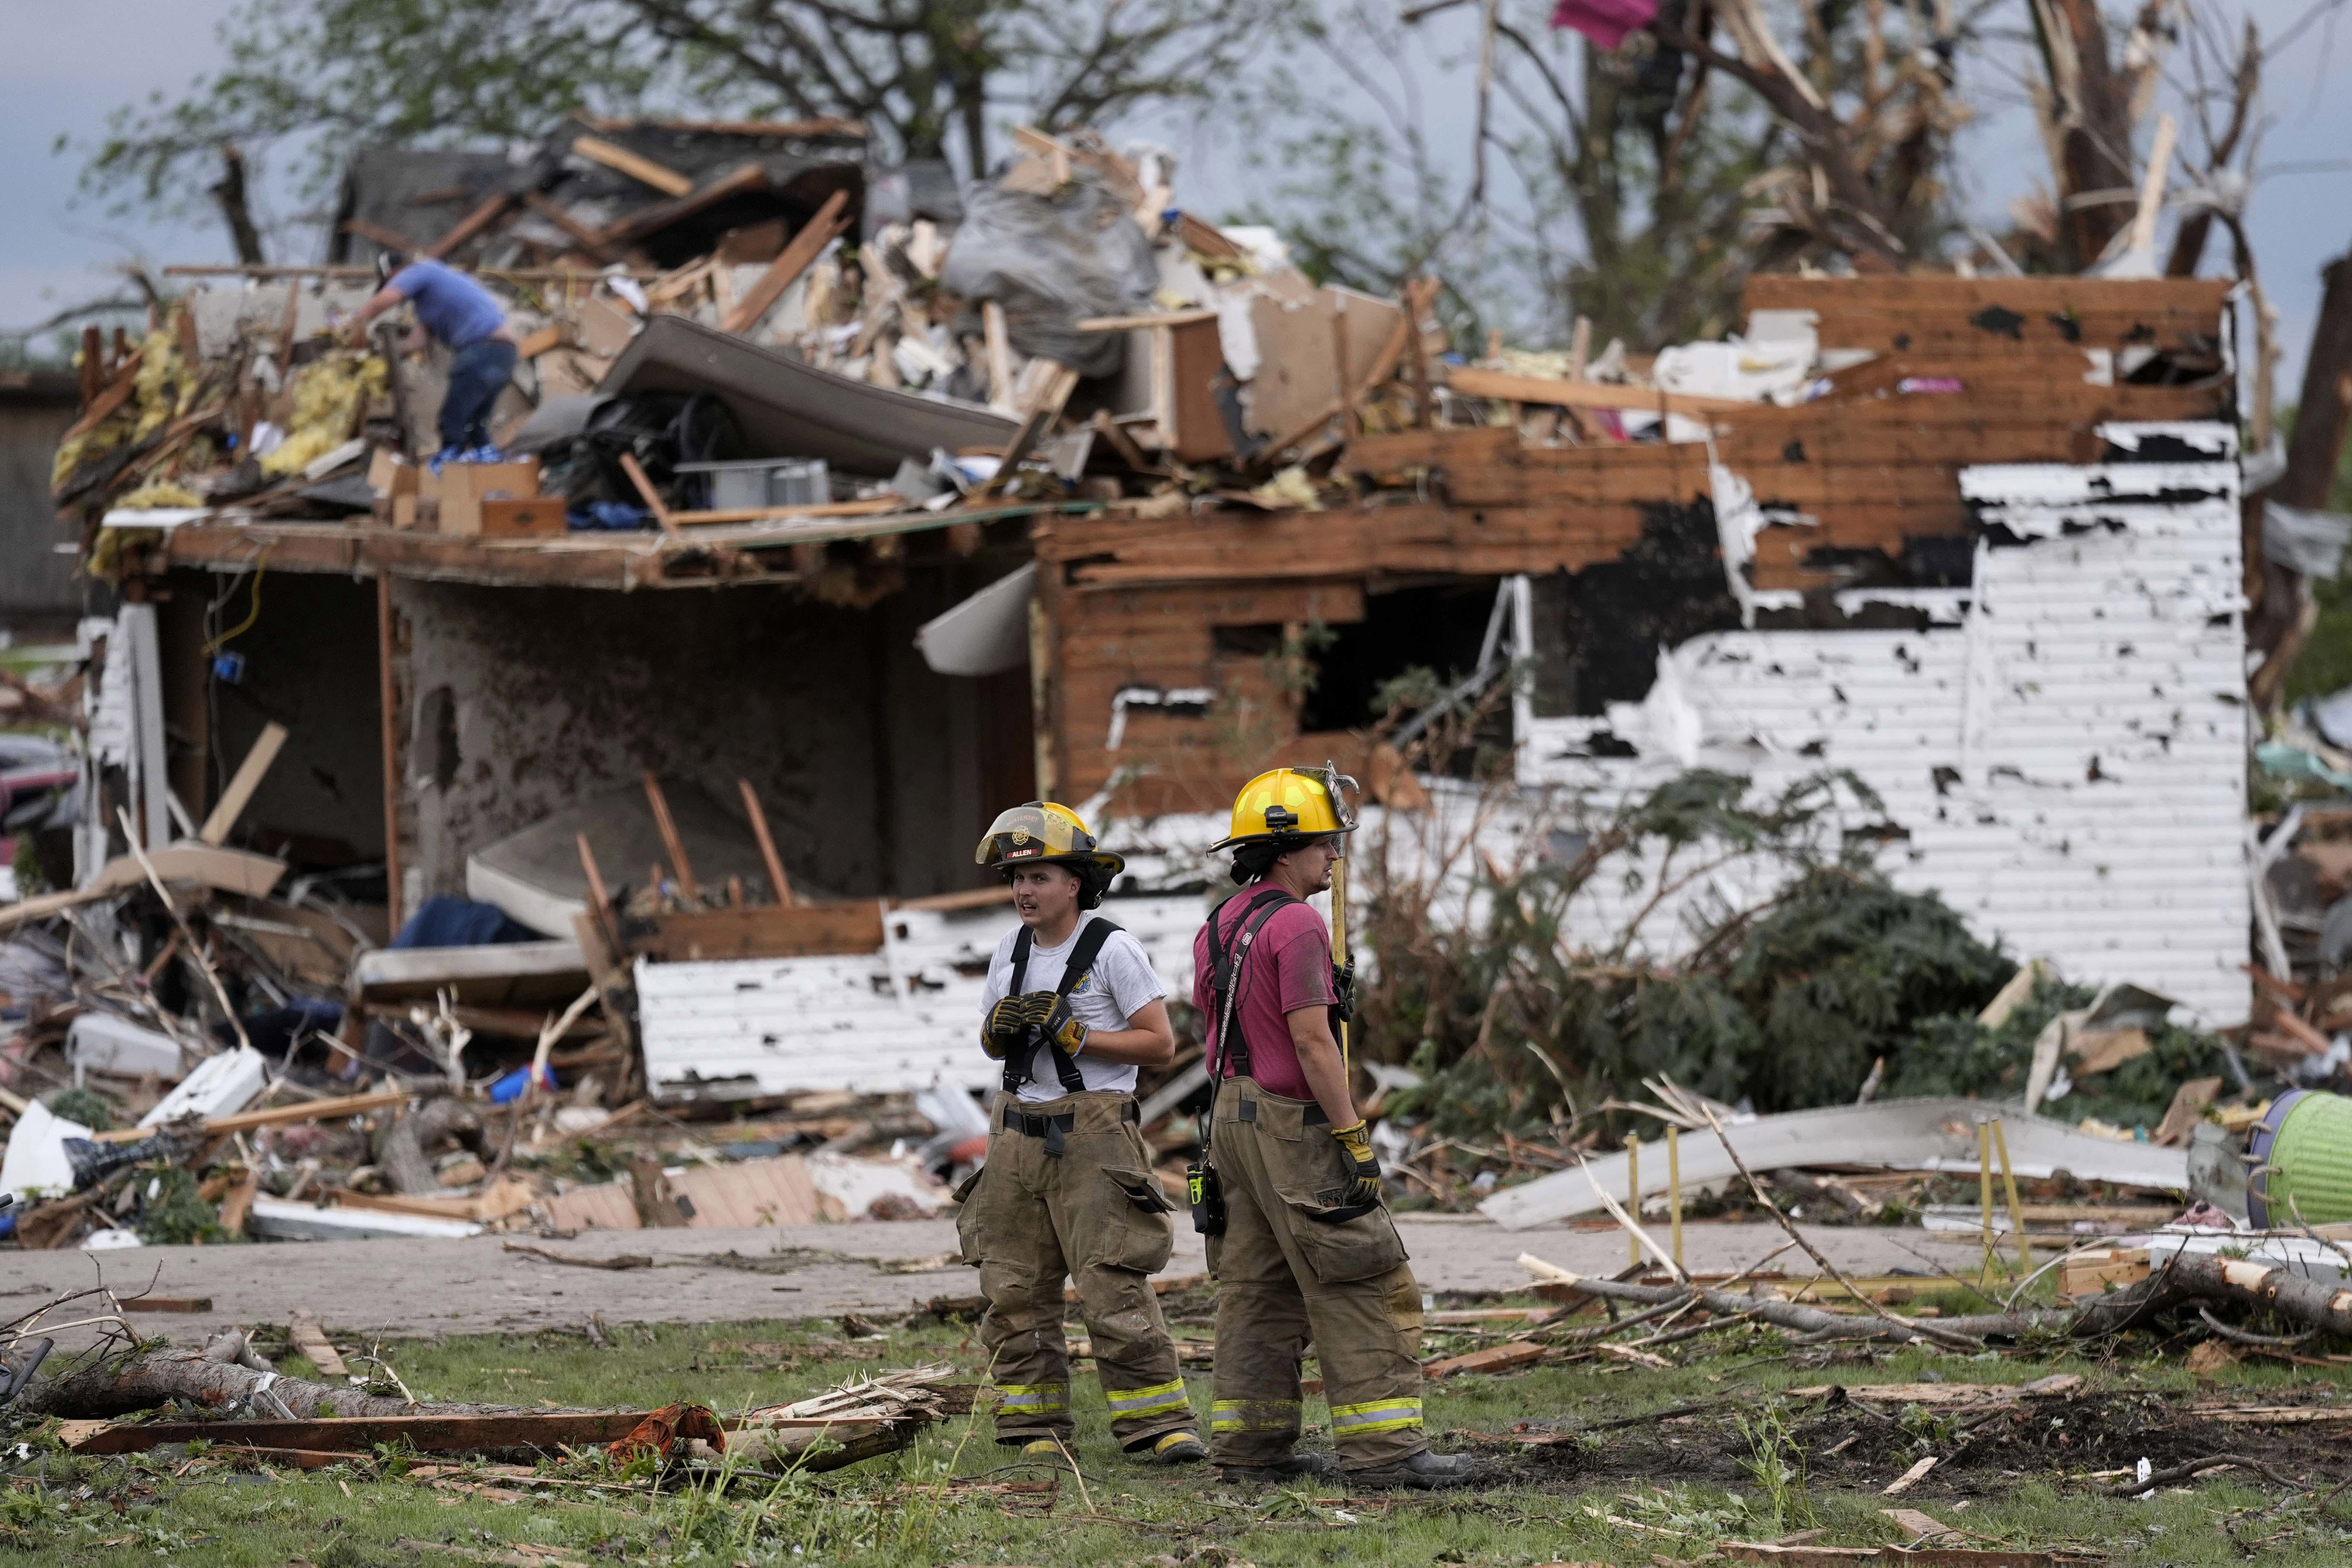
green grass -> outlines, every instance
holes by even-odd
[[[1583,1562],[1629,1565],[1697,1558],[1715,1542],[1820,1527],[1822,1544],[1877,1545],[1903,1538],[1877,1491],[1920,1451],[1949,1452],[1956,1423],[1915,1408],[1892,1426],[1786,1396],[1792,1387],[1892,1382],[2021,1382],[2056,1370],[2081,1372],[2095,1396],[2034,1425],[2041,1450],[1933,1476],[1898,1500],[1985,1537],[1975,1544],[2104,1550],[2114,1563],[2221,1564],[2243,1560],[2241,1541],[2269,1563],[2322,1564],[2352,1559],[2352,1496],[2323,1518],[2310,1494],[2275,1509],[2277,1490],[2231,1475],[2143,1502],[2105,1498],[2087,1471],[2125,1467],[2145,1444],[2162,1464],[2201,1451],[2207,1437],[2164,1429],[2182,1398],[2216,1390],[2136,1344],[2117,1357],[1900,1354],[1804,1365],[1776,1335],[1736,1333],[1671,1347],[1688,1363],[1665,1372],[1599,1360],[1431,1385],[1429,1412],[1441,1448],[1520,1427],[1563,1431],[1689,1405],[1705,1408],[1673,1426],[1645,1422],[1506,1456],[1492,1485],[1460,1493],[1349,1501],[1332,1482],[1282,1490],[1221,1487],[1202,1469],[1172,1471],[1134,1463],[1114,1450],[1097,1385],[1082,1372],[1076,1390],[1086,1495],[1066,1479],[1046,1514],[1038,1497],[988,1489],[1037,1474],[1009,1469],[983,1418],[934,1427],[909,1451],[824,1476],[651,1493],[571,1487],[500,1503],[415,1479],[396,1456],[313,1473],[254,1473],[185,1454],[80,1459],[39,1441],[0,1491],[0,1563],[407,1568],[430,1562],[537,1562],[518,1546],[575,1563],[1124,1565],[1158,1558],[1192,1568]],[[803,1396],[856,1372],[947,1360],[977,1380],[984,1360],[966,1328],[894,1329],[887,1345],[847,1344],[833,1324],[608,1325],[609,1350],[571,1336],[480,1336],[384,1347],[385,1355],[421,1398],[599,1406],[699,1400],[728,1411]],[[2326,1488],[2327,1440],[2239,1427],[2231,1443]],[[2315,1369],[2260,1362],[2225,1369],[2220,1386],[2256,1401],[2342,1379]],[[1207,1378],[1193,1377],[1196,1406],[1206,1407]],[[564,1473],[625,1480],[578,1464]]]

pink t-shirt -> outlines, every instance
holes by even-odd
[[[1336,1001],[1331,981],[1330,934],[1322,917],[1307,904],[1293,902],[1265,921],[1234,973],[1239,993],[1237,1032],[1250,1053],[1250,1076],[1269,1093],[1301,1100],[1313,1100],[1286,1021],[1286,1013]],[[1213,1002],[1214,967],[1211,946],[1211,925],[1206,923],[1195,938],[1193,1004],[1202,1019],[1204,1031],[1213,1035],[1219,1022]],[[1256,893],[1252,887],[1229,899],[1212,917],[1221,942],[1236,938],[1236,924]],[[1236,1075],[1229,1060],[1222,1069],[1222,1077]]]

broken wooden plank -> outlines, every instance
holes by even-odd
[[[1528,1340],[1492,1346],[1458,1355],[1440,1358],[1422,1364],[1423,1379],[1435,1379],[1473,1373],[1496,1373],[1530,1365],[1543,1360],[1549,1352],[1546,1346]]]
[[[678,536],[673,515],[667,507],[633,453],[624,452],[619,455],[619,463],[662,532],[674,538]]]
[[[81,414],[59,437],[60,444],[69,442],[85,434],[118,410],[130,397],[135,389],[138,370],[143,359],[144,345],[122,362],[114,376],[89,404]]]
[[[628,952],[657,961],[707,961],[763,957],[793,957],[875,953],[881,949],[884,938],[882,905],[874,900],[835,904],[687,911],[659,915],[626,923],[622,935]]]
[[[337,1120],[405,1104],[410,1096],[407,1091],[383,1091],[295,1103],[244,1112],[202,1123],[201,1135],[210,1137],[264,1127],[306,1122]],[[94,1133],[93,1140],[107,1143],[130,1143],[152,1135],[156,1129],[131,1127]]]
[[[575,153],[622,173],[672,198],[685,196],[694,189],[693,178],[599,137],[584,134],[574,139],[571,148]]]
[[[829,243],[848,228],[848,221],[842,215],[849,196],[846,190],[836,190],[792,239],[720,322],[723,330],[740,335],[760,322],[794,280],[813,264]]]
[[[1078,376],[1076,370],[1052,361],[1032,361],[1051,367],[1035,394],[1024,421],[1002,452],[998,472],[974,493],[975,498],[983,498],[1004,492],[1011,486],[1021,464],[1054,425],[1076,386]]]
[[[618,246],[652,234],[725,201],[769,186],[769,176],[763,165],[750,162],[675,200],[660,203],[618,220],[595,234],[598,244]]]
[[[698,883],[656,773],[649,769],[642,773],[642,786],[680,894],[690,904],[698,902],[700,895]]]
[[[1899,1477],[1884,1488],[1880,1495],[1891,1497],[1902,1494],[1926,1477],[1939,1463],[1937,1456],[1929,1456],[1916,1462]]]
[[[289,736],[286,727],[271,720],[250,748],[196,835],[203,843],[215,846],[222,844],[255,793]]]
[[[219,1226],[232,1239],[242,1237],[252,1205],[258,1193],[258,1172],[247,1166],[230,1186],[223,1198],[219,1213]]]
[[[486,231],[511,210],[516,199],[511,193],[501,191],[490,195],[419,255],[425,259],[444,259],[458,248]]]
[[[763,806],[749,778],[739,778],[739,789],[772,885],[771,890],[779,905],[789,906],[795,904],[789,876],[772,838]]]
[[[194,884],[251,897],[264,896],[285,873],[286,862],[221,846],[183,842],[147,852],[147,860],[166,885]],[[110,897],[148,880],[136,856],[125,855],[109,862],[88,886],[0,905],[0,930]]]
[[[415,245],[415,241],[405,235],[359,218],[347,219],[341,226],[343,232],[366,240],[385,251],[404,252]]]
[[[289,1340],[293,1349],[304,1355],[321,1376],[341,1378],[349,1376],[349,1369],[339,1354],[325,1336],[321,1323],[316,1314],[303,1310],[297,1310],[290,1314],[289,1325]]]
[[[559,204],[538,193],[526,193],[524,200],[530,210],[556,226],[585,252],[599,261],[618,260],[618,253],[601,238],[597,231],[575,218]]]
[[[1935,1539],[1945,1536],[1960,1537],[1966,1533],[1916,1509],[1895,1508],[1879,1510],[1882,1516],[1891,1520],[1916,1542]]]

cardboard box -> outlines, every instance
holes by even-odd
[[[560,537],[568,531],[565,498],[560,496],[485,498],[479,506],[479,533],[482,538]]]
[[[480,503],[492,498],[531,498],[539,496],[539,460],[536,456],[493,464],[449,463],[436,476],[427,468],[420,477],[420,500],[437,502],[439,533],[476,537],[481,533]]]
[[[372,453],[367,479],[374,495],[380,498],[396,499],[401,497],[415,497],[419,492],[420,476],[426,472],[388,447],[376,447]]]

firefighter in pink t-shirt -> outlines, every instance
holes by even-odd
[[[1353,831],[1329,775],[1281,768],[1250,781],[1235,800],[1229,836],[1213,848],[1234,850],[1233,880],[1243,887],[1213,915],[1195,941],[1194,1003],[1204,1020],[1214,1093],[1206,1155],[1195,1179],[1194,1222],[1204,1232],[1218,1301],[1210,1455],[1227,1479],[1272,1480],[1344,1469],[1351,1486],[1433,1489],[1470,1480],[1468,1457],[1432,1455],[1424,1435],[1417,1349],[1422,1295],[1382,1197],[1380,1167],[1352,1100],[1332,1017],[1338,996],[1328,926],[1306,899],[1328,889],[1342,835]],[[1322,1368],[1338,1458],[1295,1452],[1302,1424],[1300,1361],[1310,1338]]]

